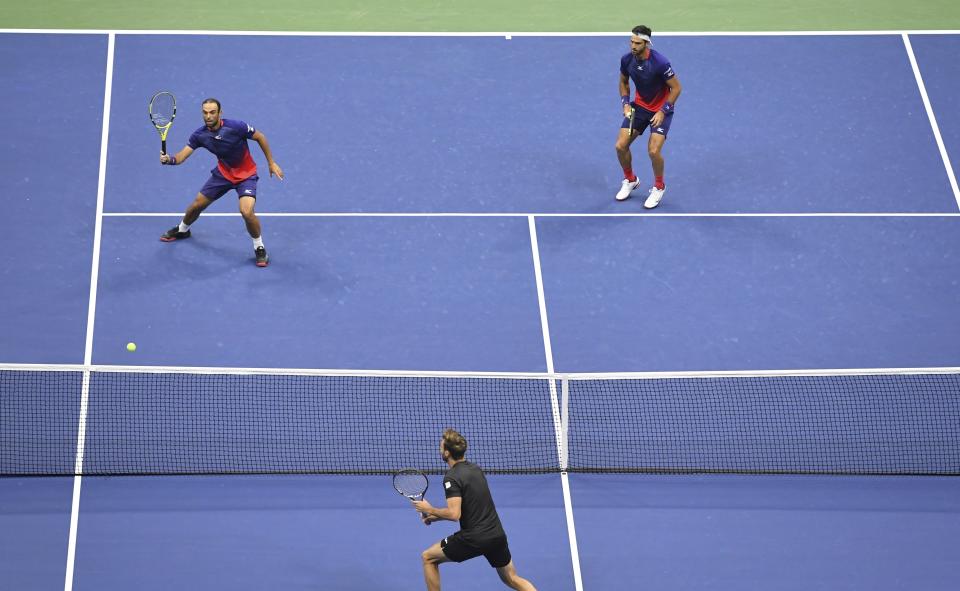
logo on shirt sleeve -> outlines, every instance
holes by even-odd
[[[451,482],[447,481],[449,482],[444,482],[444,486],[447,490],[448,489],[451,487]]]
[[[248,129],[248,133],[254,133],[255,131],[253,127],[251,125],[247,124]]]

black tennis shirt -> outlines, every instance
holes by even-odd
[[[478,466],[467,461],[461,461],[449,469],[444,476],[443,483],[446,498],[461,497],[461,508],[460,527],[464,538],[472,542],[489,540],[506,536],[496,510],[485,475]]]

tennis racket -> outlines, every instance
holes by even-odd
[[[165,91],[159,91],[151,98],[148,109],[149,118],[159,134],[161,139],[161,153],[166,155],[166,140],[168,132],[172,124],[176,114],[176,99],[172,93]]]
[[[404,469],[395,473],[393,477],[393,485],[397,492],[412,501],[418,501],[423,499],[429,485],[428,478],[421,471],[414,469]],[[427,516],[420,513],[425,517]]]
[[[628,136],[632,137],[634,129],[634,125],[635,115],[636,110],[631,104],[629,122],[629,126],[628,130],[629,130]]]

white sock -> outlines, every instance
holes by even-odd
[[[257,248],[264,247],[262,236],[261,237],[253,238],[253,242],[255,249]]]
[[[179,225],[178,231],[182,233],[186,232],[189,230],[190,226],[181,221]]]

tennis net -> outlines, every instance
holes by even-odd
[[[359,372],[8,365],[0,367],[0,475],[72,475],[322,473],[378,474],[409,467],[435,473],[444,470],[437,445],[443,428],[455,427],[469,439],[468,457],[492,473],[588,472],[886,474],[960,474],[960,370],[953,368],[815,375],[811,372],[740,374],[480,374]]]

